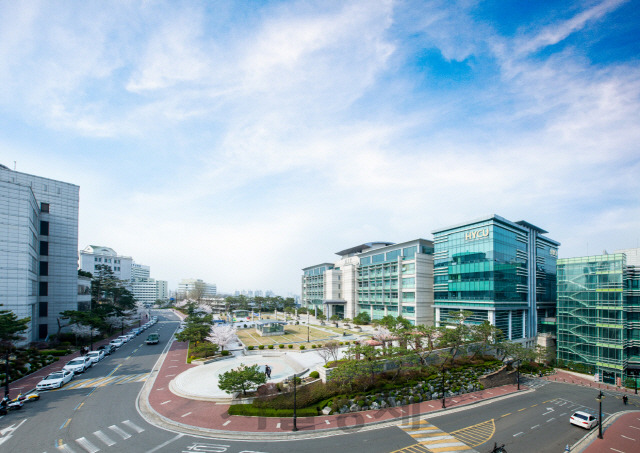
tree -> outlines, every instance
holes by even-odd
[[[353,318],[353,320],[354,324],[359,325],[365,325],[370,323],[371,319],[369,314],[365,312],[361,312]]]
[[[480,353],[486,350],[486,349],[491,342],[496,340],[501,332],[496,326],[492,325],[486,319],[484,322],[471,328],[471,341],[473,342],[472,347],[474,351],[472,358],[473,359]]]
[[[340,347],[338,341],[330,341],[324,344],[323,348],[319,349],[318,353],[325,363],[328,363],[329,360],[336,361],[338,360]]]
[[[444,326],[440,328],[441,335],[439,339],[440,344],[443,348],[448,346],[452,364],[464,344],[468,342],[470,338],[470,328],[464,321],[473,313],[469,311],[462,311],[458,312],[450,313],[450,320],[447,322],[454,326]]]
[[[206,292],[206,283],[200,280],[194,281],[193,289],[190,290],[188,296],[191,299],[195,300],[199,303],[204,296]]]
[[[230,325],[215,325],[210,328],[209,335],[205,338],[210,342],[219,346],[221,350],[224,350],[224,347],[236,338],[236,328]]]
[[[223,373],[219,378],[218,383],[218,387],[225,392],[230,393],[242,391],[245,396],[247,390],[256,388],[260,385],[266,383],[267,379],[266,375],[261,371],[258,365],[248,366],[241,364],[240,368]]]
[[[30,317],[19,319],[17,315],[12,311],[8,310],[0,310],[0,341],[5,351],[5,396],[9,394],[9,352],[14,342],[23,338],[20,334],[29,328]]]

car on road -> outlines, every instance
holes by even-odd
[[[123,344],[128,342],[130,339],[129,335],[122,335],[118,337],[122,342]]]
[[[580,411],[576,411],[570,418],[570,423],[572,424],[589,430],[598,425],[598,419],[594,416],[588,413]]]
[[[116,350],[116,347],[110,343],[108,344],[99,346],[96,350],[100,350],[104,351],[105,356],[108,355],[110,355],[112,352]]]
[[[145,341],[145,342],[147,345],[158,344],[159,342],[159,334],[157,333],[150,333]]]
[[[63,368],[63,370],[69,371],[75,374],[84,373],[87,369],[91,367],[93,363],[92,363],[91,359],[85,356],[83,356],[74,359],[68,362]]]
[[[123,339],[117,338],[113,340],[111,340],[109,344],[114,346],[116,350],[117,349],[120,348],[124,343]]]
[[[63,370],[54,372],[45,377],[45,378],[36,385],[36,389],[37,391],[53,389],[60,388],[65,384],[71,381],[75,373],[63,369]]]
[[[86,356],[90,358],[93,364],[97,363],[105,357],[105,354],[103,350],[98,350],[96,351],[92,351],[88,352]]]

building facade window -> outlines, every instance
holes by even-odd
[[[48,296],[48,282],[39,282],[39,296]]]
[[[41,221],[40,224],[40,234],[43,235],[48,236],[49,234],[49,222],[47,221]]]
[[[48,317],[48,302],[39,302],[39,317]]]
[[[40,263],[39,270],[39,275],[42,276],[48,276],[49,274],[49,269],[48,262],[41,261]]]
[[[41,203],[41,212],[45,213],[49,213],[50,211],[50,204],[48,203]]]
[[[40,255],[44,256],[48,256],[49,254],[49,242],[47,241],[40,241]]]

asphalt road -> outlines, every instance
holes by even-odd
[[[597,389],[533,379],[528,383],[537,390],[466,410],[456,414],[445,414],[435,417],[429,417],[429,422],[480,452],[491,452],[495,442],[499,445],[503,444],[508,452],[528,453],[563,452],[566,445],[572,445],[586,434],[586,430],[569,424],[569,419],[572,413],[578,410],[594,414],[598,418]],[[603,403],[603,420],[611,414],[628,408],[623,405],[620,394],[605,392]]]
[[[396,427],[378,429],[347,434],[335,434],[311,440],[260,442],[217,440],[172,432],[149,425],[136,410],[136,399],[146,378],[178,325],[175,314],[156,310],[159,322],[60,390],[42,393],[40,401],[26,404],[25,408],[0,418],[0,452],[70,452],[77,453],[116,452],[181,453],[204,452],[215,453],[222,452],[235,453],[346,452],[389,453],[417,443],[410,435]],[[430,423],[449,433],[481,452],[490,451],[494,441],[505,444],[508,452],[558,452],[584,435],[587,431],[568,425],[569,414],[576,410],[596,411],[595,390],[570,385],[537,381],[532,384],[542,386],[534,392],[519,395],[455,413],[427,417]],[[611,413],[622,409],[622,402],[611,394],[604,402],[604,411]],[[160,345],[149,346],[142,344],[149,333],[158,331],[161,339]]]

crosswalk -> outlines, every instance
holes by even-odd
[[[531,389],[536,389],[544,386],[550,383],[550,381],[543,379],[531,377],[521,376],[520,381],[521,385],[523,385]]]
[[[146,381],[150,373],[139,373],[141,374],[122,375],[106,376],[88,379],[84,379],[70,382],[60,390],[69,390],[86,388],[101,387],[109,385],[113,385],[134,382],[142,382]]]
[[[424,453],[428,452],[435,453],[454,453],[458,452],[471,453],[477,453],[476,451],[450,434],[441,430],[424,419],[408,424],[397,425],[397,426],[416,440],[417,444],[411,445],[402,449],[394,451],[393,453]]]
[[[80,437],[71,442],[65,443],[60,439],[56,448],[57,451],[67,453],[95,453],[123,442],[135,435],[144,432],[144,429],[129,420],[125,420],[118,424],[115,424],[94,432],[90,435]],[[116,447],[121,451],[127,451],[123,445]]]

